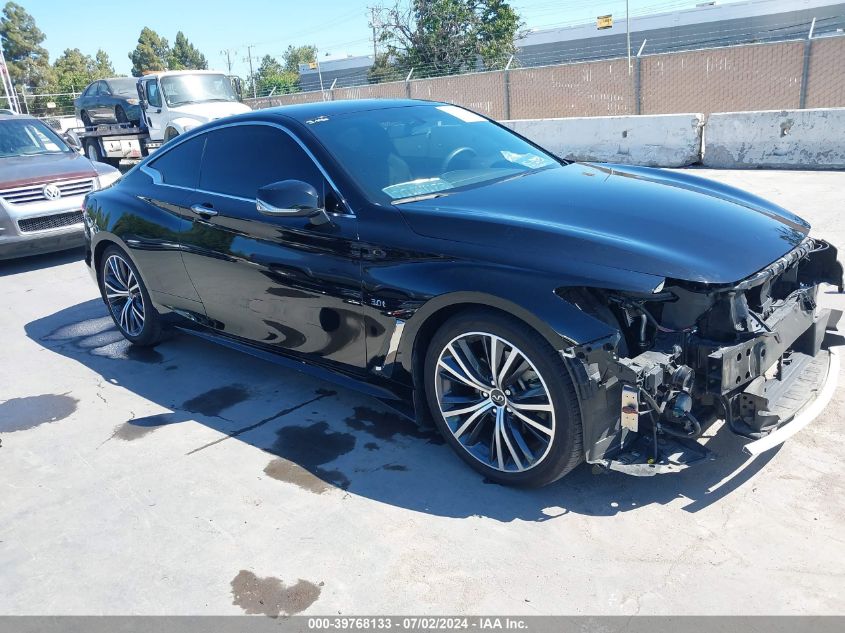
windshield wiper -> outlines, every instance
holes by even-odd
[[[450,195],[449,193],[440,192],[434,193],[424,194],[402,198],[391,201],[395,205],[413,202],[438,198],[443,197]]]

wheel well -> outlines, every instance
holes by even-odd
[[[99,280],[101,259],[104,252],[109,246],[119,246],[117,243],[110,240],[104,239],[98,243],[92,255],[94,268]]]
[[[171,140],[179,135],[179,133],[174,127],[168,126],[165,131],[164,137],[165,141]]]

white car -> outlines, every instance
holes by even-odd
[[[250,107],[240,102],[229,76],[219,71],[170,71],[148,74],[138,80],[139,92],[143,98],[141,105],[151,141],[167,141],[202,124],[221,118],[250,111]]]

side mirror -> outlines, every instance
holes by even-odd
[[[82,150],[82,146],[77,136],[72,133],[68,132],[63,135],[63,139],[68,145],[73,150],[78,152]]]
[[[316,189],[310,184],[297,180],[286,180],[273,183],[260,188],[257,195],[256,206],[258,212],[264,215],[282,217],[305,217],[312,218],[312,224],[323,224],[331,221],[320,201],[320,197]]]

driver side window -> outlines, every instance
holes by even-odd
[[[323,191],[323,176],[310,157],[288,134],[276,128],[264,125],[238,125],[209,131],[205,150],[199,188],[214,193],[220,193],[250,200],[255,200],[259,188],[283,180],[300,180],[312,185],[319,191]]]
[[[157,80],[152,80],[146,82],[146,93],[147,101],[150,106],[160,108],[162,105],[159,87]]]

